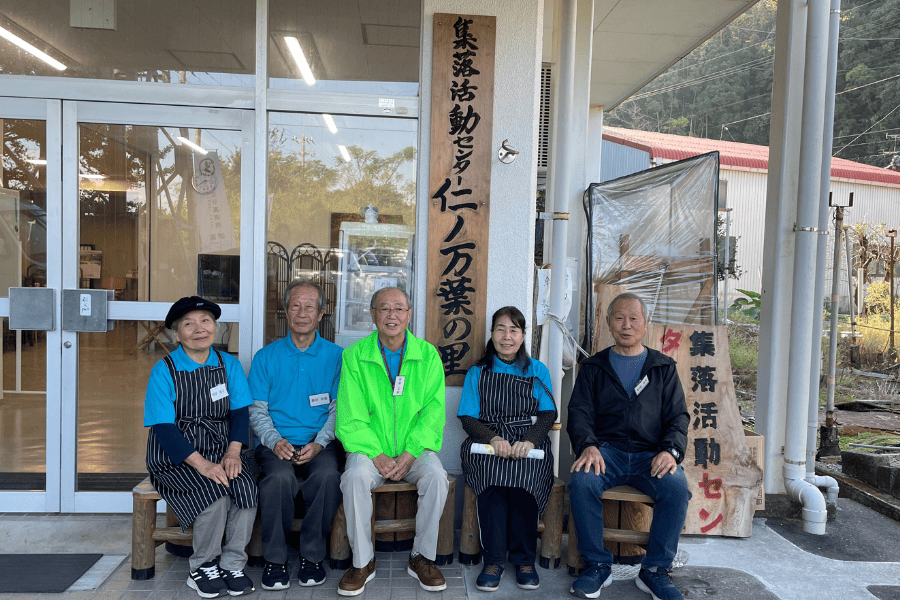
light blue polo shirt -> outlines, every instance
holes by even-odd
[[[151,372],[145,397],[144,427],[168,423],[174,424],[176,417],[174,405],[175,395],[174,383],[168,368],[162,359],[156,363]],[[221,352],[226,372],[231,411],[252,405],[253,401],[243,369],[239,361],[229,353]],[[176,371],[192,372],[204,366],[218,366],[218,360],[215,351],[210,349],[208,360],[202,365],[189,358],[180,345],[171,355]]]
[[[254,400],[268,403],[268,412],[278,433],[295,447],[303,446],[313,440],[325,424],[329,414],[329,403],[310,407],[310,396],[327,393],[332,401],[337,397],[341,365],[342,347],[326,340],[317,333],[313,344],[304,351],[297,349],[289,335],[264,347],[256,353],[252,362],[249,379],[250,392]],[[257,445],[260,440],[254,435]]]
[[[458,411],[458,416],[480,417],[480,396],[478,388],[482,367],[474,366],[467,371],[462,394]],[[549,369],[540,361],[532,358],[524,374],[518,366],[507,364],[495,357],[493,361],[492,372],[514,375],[521,377],[537,377],[548,389],[552,390],[552,384]],[[555,403],[541,384],[536,382],[533,389],[533,397],[539,401],[538,411],[556,410]]]

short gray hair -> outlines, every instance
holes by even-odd
[[[374,292],[371,298],[370,303],[370,310],[374,311],[376,308],[377,299],[379,295],[383,292],[387,290],[396,290],[402,293],[406,300],[408,309],[411,305],[409,295],[404,291],[399,288],[395,287],[384,287]]]
[[[642,297],[634,293],[629,292],[625,292],[618,295],[611,301],[607,307],[606,314],[607,321],[609,321],[613,308],[618,301],[632,299],[639,301],[644,319],[648,322],[649,316],[648,309],[646,303]]]
[[[320,313],[324,311],[326,307],[326,297],[324,289],[316,282],[307,278],[300,277],[292,280],[285,289],[283,296],[283,305],[286,312],[290,302],[292,290],[298,287],[305,286],[315,289],[318,295],[318,312]]]

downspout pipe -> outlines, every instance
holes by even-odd
[[[577,17],[576,0],[562,0],[560,13],[559,58],[555,128],[554,135],[556,153],[551,169],[553,194],[552,203],[553,219],[552,223],[550,301],[549,312],[561,318],[564,310],[566,257],[568,238],[568,210],[570,199],[571,166],[573,162],[573,135],[572,126],[574,101]],[[551,323],[549,330],[549,360],[547,364],[551,377],[552,389],[558,398],[562,389],[563,375],[563,333],[557,324]],[[559,431],[552,431],[550,436],[554,459],[554,474],[558,474],[559,448]]]
[[[818,238],[818,216],[825,107],[826,61],[822,58],[827,56],[829,4],[821,1],[807,3],[807,28],[805,56],[803,109],[801,123],[801,145],[797,211],[794,229],[795,240],[787,405],[783,475],[786,491],[803,505],[803,530],[808,533],[824,535],[827,515],[824,497],[817,487],[806,480],[806,454],[813,340],[810,336],[815,319],[822,319],[821,308],[815,305],[815,278],[809,272],[815,268],[816,249]],[[821,336],[815,343],[821,346]]]
[[[830,0],[828,19],[827,59],[824,86],[824,122],[821,152],[822,161],[820,171],[818,243],[816,261],[816,281],[812,346],[807,432],[806,457],[806,481],[818,487],[827,487],[829,501],[836,503],[838,484],[835,478],[815,475],[815,465],[817,449],[816,442],[819,414],[819,383],[821,379],[821,369],[823,322],[820,311],[823,305],[828,232],[830,209],[828,205],[831,181],[831,164],[840,18],[840,0]],[[837,323],[836,316],[840,297],[837,292],[840,275],[839,260],[840,256],[841,226],[840,220],[835,230],[831,304],[832,316],[829,351],[829,362],[828,381],[831,398],[833,403],[834,359],[831,348],[836,347]],[[838,208],[836,212],[842,214],[842,209]]]

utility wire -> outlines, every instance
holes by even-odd
[[[894,79],[900,77],[900,74],[898,74],[893,76],[880,80],[852,88],[845,90],[835,94],[835,96],[841,95],[846,93],[860,89],[873,85]]]
[[[887,113],[887,114],[872,125],[865,131],[860,134],[852,140],[847,144],[835,152],[834,152],[832,156],[836,156],[844,149],[854,142],[860,137],[869,131],[889,116],[900,108],[900,103]]]

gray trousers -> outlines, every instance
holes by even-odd
[[[262,477],[259,483],[261,531],[264,559],[269,562],[283,564],[288,561],[286,535],[293,523],[295,507],[294,499],[301,490],[306,510],[302,523],[298,549],[301,557],[316,564],[326,558],[326,537],[330,534],[332,521],[341,502],[340,481],[336,449],[336,444],[332,442],[310,461],[304,465],[296,466],[290,461],[280,459],[267,447],[260,445],[255,449],[255,457],[260,467]]]
[[[198,515],[193,522],[193,553],[189,559],[190,570],[194,571],[201,565],[220,556],[218,566],[233,571],[243,569],[247,561],[246,547],[250,540],[256,513],[256,507],[242,509],[233,504],[227,495],[220,498]],[[223,533],[225,537],[225,547],[222,546]]]
[[[385,482],[372,460],[363,454],[352,453],[348,455],[345,471],[341,479],[341,487],[347,523],[347,532],[353,556],[352,561],[354,567],[361,568],[367,565],[374,557],[371,527],[373,508],[371,491]],[[435,452],[425,450],[413,463],[409,471],[403,479],[417,485],[418,495],[415,536],[412,549],[433,561],[436,556],[440,520],[447,497],[449,486],[448,476]]]

